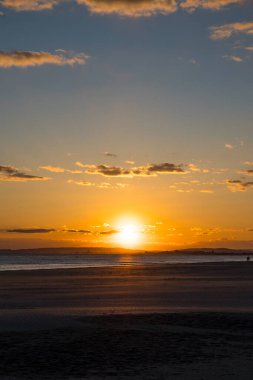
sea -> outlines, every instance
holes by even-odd
[[[238,255],[234,254],[215,254],[197,253],[193,254],[181,253],[118,253],[80,253],[69,253],[33,253],[22,251],[22,253],[13,251],[0,253],[0,271],[36,270],[44,269],[77,268],[128,266],[163,264],[205,263],[218,262],[235,262],[246,261],[248,255],[246,253]]]

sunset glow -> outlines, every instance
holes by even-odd
[[[115,237],[115,241],[121,246],[127,248],[133,248],[139,246],[142,242],[143,244],[143,238],[140,225],[134,222],[123,222],[123,223],[119,225],[119,231],[116,235]]]
[[[253,8],[251,2],[233,1],[103,0],[64,2],[63,6],[58,1],[13,0],[0,2],[0,10],[2,45],[0,52],[0,111],[1,117],[0,160],[0,248],[112,246],[148,249],[173,249],[204,246],[208,247],[253,248],[253,201],[253,139],[252,116]]]

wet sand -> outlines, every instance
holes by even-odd
[[[9,272],[1,272],[0,280],[0,379],[177,379],[232,379],[251,380],[253,371],[253,263],[235,263],[170,265],[143,267],[127,267]]]

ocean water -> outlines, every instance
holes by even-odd
[[[192,263],[219,262],[226,262],[245,261],[247,256],[248,255],[210,254],[198,253],[194,254],[160,253],[154,253],[108,254],[97,253],[91,254],[87,253],[77,254],[45,253],[41,254],[35,253],[9,253],[0,253],[0,271],[19,270],[32,270],[45,269],[68,268],[106,267],[119,266],[154,265],[152,264]]]

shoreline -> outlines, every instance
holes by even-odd
[[[0,274],[6,273],[21,272],[41,272],[43,273],[49,271],[76,271],[103,270],[114,269],[118,270],[125,269],[131,269],[136,268],[140,269],[149,268],[166,268],[175,267],[179,266],[183,268],[186,266],[188,267],[195,266],[206,266],[215,265],[220,266],[225,265],[223,266],[232,265],[242,265],[253,266],[253,261],[239,260],[233,260],[229,261],[214,261],[192,262],[181,262],[159,263],[140,263],[142,264],[134,263],[124,264],[120,265],[116,264],[102,265],[80,266],[58,267],[45,268],[17,269],[6,269],[2,270],[0,267]]]

